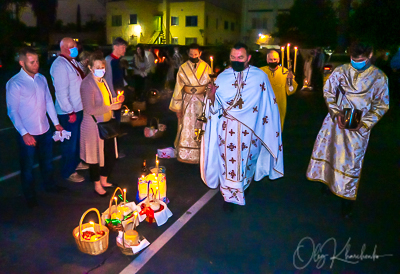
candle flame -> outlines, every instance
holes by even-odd
[[[88,222],[92,225],[94,225],[94,222],[92,221]]]
[[[297,46],[293,48],[295,48],[296,51],[298,48]]]
[[[117,201],[117,198],[115,196],[114,199],[115,200]]]
[[[123,191],[126,192],[126,189],[124,187]]]
[[[213,56],[210,56],[210,60],[213,60]]]
[[[287,45],[289,48],[290,44],[290,43],[288,43]]]
[[[135,216],[138,214],[136,210],[134,213]]]
[[[282,45],[281,50],[284,50],[284,46],[283,47]]]

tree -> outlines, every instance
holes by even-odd
[[[29,0],[32,6],[32,9],[36,17],[37,21],[38,37],[39,41],[43,43],[47,43],[49,39],[49,33],[54,25],[56,21],[56,13],[58,4],[58,0]]]
[[[289,13],[277,15],[277,25],[278,31],[272,35],[280,39],[282,43],[292,43],[300,46],[304,48],[308,48],[320,46],[336,46],[337,40],[337,21],[336,13],[333,7],[331,0],[295,0],[293,5],[289,11]]]
[[[351,38],[358,39],[371,43],[376,49],[388,49],[397,48],[400,44],[399,28],[400,24],[400,1],[396,0],[364,0],[358,7],[354,9],[354,13],[350,18]]]

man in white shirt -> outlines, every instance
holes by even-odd
[[[72,38],[66,37],[60,43],[61,54],[56,58],[51,67],[50,72],[55,90],[56,99],[55,106],[59,121],[63,128],[71,133],[71,138],[61,144],[62,152],[62,169],[61,173],[63,178],[73,182],[80,182],[84,181],[84,177],[78,174],[76,170],[80,162],[80,127],[83,117],[83,108],[80,93],[80,87],[84,74],[75,58],[78,56],[78,50],[75,42]]]
[[[18,141],[20,148],[20,157],[22,186],[22,190],[30,208],[38,205],[37,204],[33,174],[33,169],[35,152],[38,152],[41,173],[44,184],[45,190],[50,192],[59,191],[61,187],[56,186],[53,178],[52,155],[52,135],[46,112],[55,126],[57,131],[62,131],[63,129],[59,123],[47,82],[46,78],[38,72],[39,68],[38,56],[34,49],[30,48],[23,48],[19,55],[19,63],[22,68],[19,73],[10,79],[6,85],[6,97],[8,114],[14,126],[18,132]]]

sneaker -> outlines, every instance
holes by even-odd
[[[80,162],[76,169],[77,170],[84,170],[89,169],[89,165],[82,162]]]
[[[66,179],[69,181],[77,183],[82,182],[86,179],[85,178],[77,173],[78,172],[76,172],[72,174]]]

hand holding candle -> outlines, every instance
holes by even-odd
[[[123,102],[125,98],[123,94],[124,94],[124,91],[118,91],[117,98],[117,102]]]

